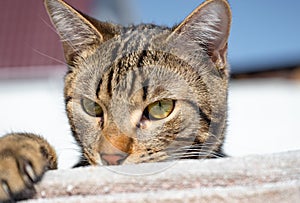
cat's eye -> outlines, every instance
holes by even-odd
[[[147,110],[148,118],[154,120],[158,120],[166,118],[171,114],[174,108],[175,104],[174,100],[168,99],[164,99],[155,102],[149,105],[146,110]]]
[[[103,115],[103,110],[99,104],[89,99],[85,98],[84,97],[81,101],[82,107],[87,114],[94,117],[102,117]]]

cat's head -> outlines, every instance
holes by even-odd
[[[181,23],[173,28],[147,24],[126,27],[98,21],[75,10],[61,0],[45,0],[45,4],[51,18],[62,40],[66,59],[69,69],[65,79],[65,92],[66,108],[73,133],[84,153],[86,160],[91,164],[113,164],[161,161],[183,158],[203,158],[220,156],[226,126],[227,100],[228,67],[226,59],[227,45],[231,21],[231,15],[228,3],[224,0],[210,0],[205,2],[197,8]]]

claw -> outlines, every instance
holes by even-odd
[[[28,160],[26,158],[22,157],[17,161],[19,170],[20,171],[20,175],[22,176],[24,183],[28,188],[32,187],[33,183],[37,180],[37,178],[35,174],[35,172],[32,166],[32,163]]]
[[[10,188],[7,182],[8,181],[2,180],[1,181],[1,186],[4,192],[6,193],[7,197],[9,197],[11,200],[12,194]]]
[[[33,169],[30,163],[26,162],[24,168],[24,170],[26,174],[31,180],[33,183],[37,178]]]

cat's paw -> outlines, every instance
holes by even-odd
[[[40,180],[45,172],[50,169],[55,169],[57,165],[55,152],[51,146],[41,137],[31,134],[23,134],[10,134],[0,138],[0,202],[12,202],[32,197],[35,193],[34,184]]]

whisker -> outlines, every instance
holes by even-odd
[[[209,156],[214,158],[218,158],[222,157],[222,155],[218,153],[210,152],[192,152],[194,153],[190,153],[174,154],[176,155],[172,154],[172,156],[171,154],[172,158],[179,159],[194,158],[196,157],[198,158],[202,158],[200,157],[204,158]]]
[[[77,50],[70,41],[67,40],[62,38],[62,37],[57,30],[44,19],[45,18],[40,17],[41,21],[49,28],[50,28],[50,30],[57,34],[59,37],[60,35],[61,41],[61,42],[65,42],[68,43],[68,44],[72,49],[76,51]]]
[[[220,156],[208,154],[197,154],[193,155],[187,154],[186,155],[176,156],[177,157],[173,156],[171,157],[174,159],[198,159],[210,157],[215,158],[219,158]]]
[[[212,142],[211,143],[197,144],[183,146],[179,148],[171,148],[167,150],[169,151],[173,151],[188,150],[198,150],[202,149],[203,150],[207,149],[207,150],[211,149],[209,148],[213,146],[217,143]]]
[[[168,149],[168,152],[172,158],[177,159],[200,158],[208,158],[206,157],[215,158],[219,158],[224,156],[223,154],[213,151],[212,148],[217,143],[213,142],[205,142],[207,143],[196,144],[184,146],[178,148],[174,148]]]
[[[32,48],[34,52],[35,52],[41,55],[50,59],[59,63],[63,65],[68,65],[63,61],[59,60],[44,53],[34,48]]]
[[[40,16],[41,21],[49,28],[50,28],[50,30],[57,34],[59,36],[60,36],[57,30],[43,18],[41,17]]]

